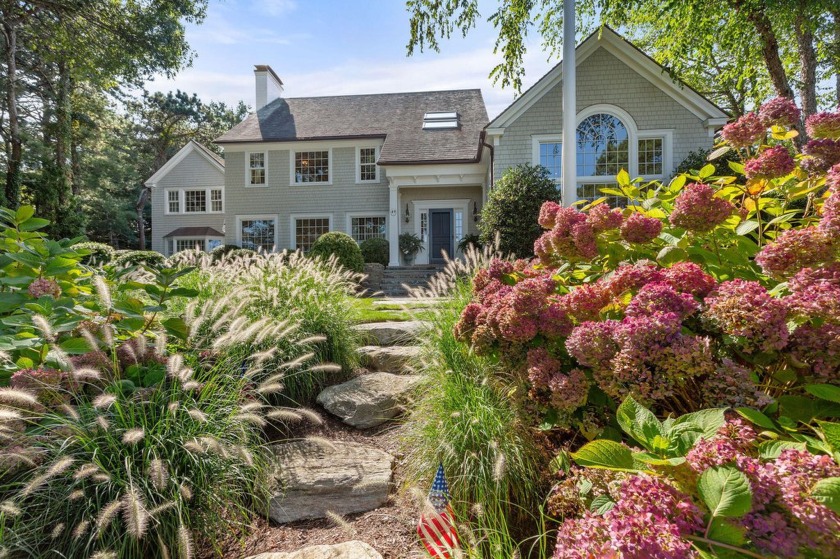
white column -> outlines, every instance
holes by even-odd
[[[389,178],[389,212],[388,225],[389,257],[389,266],[400,266],[400,256],[398,243],[398,239],[400,223],[398,186]]]
[[[562,72],[562,100],[563,132],[562,155],[562,172],[563,184],[562,201],[564,206],[568,206],[577,200],[576,175],[576,80],[575,0],[564,0],[563,47]]]

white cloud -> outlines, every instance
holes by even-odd
[[[297,8],[297,4],[295,0],[256,0],[253,4],[255,11],[273,16],[279,16],[284,15],[293,11]]]
[[[351,59],[337,65],[312,72],[284,72],[282,67],[274,66],[284,83],[286,97],[296,97],[434,90],[480,88],[491,120],[514,100],[514,90],[493,85],[488,75],[498,60],[488,47],[454,55],[438,54],[387,62],[373,60]],[[196,92],[202,99],[220,101],[235,104],[242,100],[252,106],[254,102],[253,75],[243,60],[243,67],[211,71],[192,68],[185,70],[172,81],[160,78],[149,84],[149,89],[168,90],[177,88],[190,92]],[[540,51],[526,56],[526,77],[523,90],[539,79],[551,66]],[[268,61],[246,61],[251,62],[272,62]]]

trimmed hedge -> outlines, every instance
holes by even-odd
[[[85,264],[105,264],[109,263],[115,258],[116,252],[112,247],[106,244],[97,242],[83,242],[73,245],[73,249],[90,253],[81,260]]]
[[[354,239],[345,233],[339,232],[328,232],[317,239],[308,254],[308,256],[315,257],[320,257],[327,261],[334,254],[342,266],[355,272],[362,272],[364,268],[364,260],[359,246]]]
[[[387,267],[389,263],[390,258],[389,253],[389,242],[383,238],[371,238],[362,242],[359,246],[361,252],[365,263],[377,263]]]
[[[113,263],[118,266],[132,266],[144,264],[152,266],[163,266],[166,262],[166,258],[160,253],[153,251],[128,251],[118,255],[114,258]]]

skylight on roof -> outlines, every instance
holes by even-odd
[[[428,112],[424,114],[423,129],[453,129],[459,127],[459,118],[457,112]]]

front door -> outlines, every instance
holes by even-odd
[[[430,263],[444,263],[443,250],[451,257],[453,253],[452,246],[452,209],[440,210],[429,210],[430,232]]]

